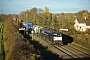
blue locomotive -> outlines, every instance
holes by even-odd
[[[31,22],[21,22],[20,25],[19,31],[24,31],[24,34],[29,35],[29,33],[31,33],[33,25]]]

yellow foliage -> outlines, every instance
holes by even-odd
[[[87,17],[88,19],[88,15],[89,16],[87,12],[84,12],[82,16],[84,17],[82,18],[85,18],[85,21]]]
[[[46,5],[45,9],[45,13],[48,13],[49,11],[49,9]]]
[[[85,34],[86,37],[89,37],[89,34]]]
[[[50,16],[49,8],[46,6],[45,8],[45,12],[47,16]]]

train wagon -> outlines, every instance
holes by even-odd
[[[34,33],[39,34],[40,33],[40,29],[44,27],[37,25],[33,25],[33,27]]]

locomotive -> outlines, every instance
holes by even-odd
[[[62,38],[62,33],[57,31],[53,29],[47,28],[41,28],[40,30],[40,34],[39,35],[45,39],[43,40],[47,40],[51,42],[51,44],[54,44],[63,45]]]
[[[24,34],[29,36],[29,33],[31,33],[33,25],[31,22],[21,22],[20,25],[19,31],[22,32],[20,31],[24,31]]]

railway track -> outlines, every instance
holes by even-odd
[[[77,46],[70,44],[69,44],[65,46],[60,46],[60,47],[56,45],[54,45],[54,47],[62,51],[63,51],[68,55],[75,59],[79,59],[86,60],[90,59],[90,51],[84,50],[82,48],[78,48]],[[77,48],[76,49],[76,47],[77,47]]]
[[[68,54],[64,51],[60,49],[53,46],[52,47],[48,47],[48,51],[49,50],[58,55],[59,55],[60,58],[65,59],[73,59],[73,57]]]
[[[63,52],[63,55],[59,54],[59,56],[60,56],[65,59],[67,58],[68,59],[80,58],[82,56],[80,56],[74,52],[70,51],[72,50],[66,49],[68,48],[64,46],[54,45],[52,46],[54,47],[60,51]],[[51,44],[49,41],[45,40],[47,43]],[[62,56],[63,56],[64,57],[62,57]]]
[[[83,57],[90,57],[90,51],[86,50],[82,48],[72,44],[68,44],[68,48],[69,47],[75,50],[76,50],[81,53],[83,54],[80,54],[85,56]]]
[[[70,57],[68,58],[75,59],[73,58],[84,59],[82,58],[87,59],[89,56],[90,58],[90,51],[84,50],[84,49],[72,44],[69,44],[65,46],[53,45],[55,48],[61,51],[67,55]],[[49,41],[45,40],[47,43],[51,44]]]
[[[54,47],[54,46],[50,44],[51,43],[46,40],[44,40],[40,38],[35,35],[34,36],[34,40],[39,41],[39,43],[46,47],[47,47],[48,50],[52,51],[52,53],[56,54],[60,57],[58,58],[67,59],[71,59],[74,58],[63,51]]]
[[[83,59],[81,60],[85,59],[83,60],[89,60],[87,59],[90,55],[89,52],[81,50],[79,50],[81,49],[71,44],[69,44],[65,46],[51,45],[50,42],[49,42],[46,40],[41,39],[40,37],[34,36],[34,39],[38,41],[44,46],[44,45],[48,47],[48,50],[52,51],[54,53],[60,55],[58,56],[64,59]],[[86,59],[86,57],[87,57],[87,58]]]
[[[80,58],[76,53],[69,50],[63,46],[60,47],[56,45],[53,46],[66,54],[72,58],[70,59],[79,58]]]

